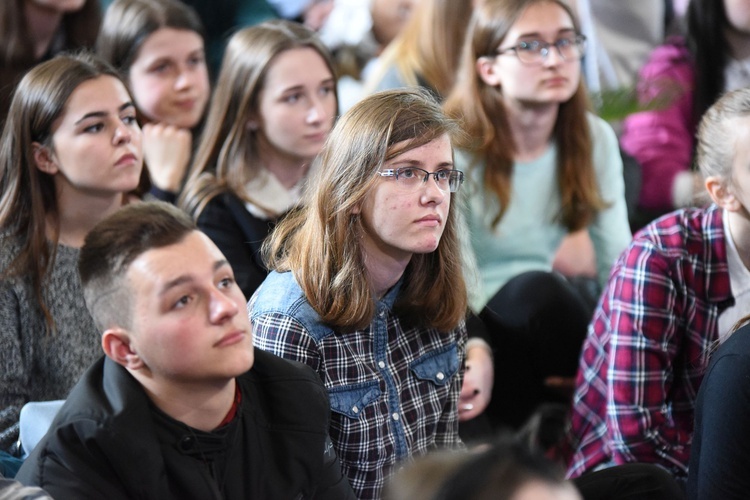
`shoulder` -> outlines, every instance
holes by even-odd
[[[271,271],[250,301],[249,312],[252,323],[263,322],[263,317],[283,317],[295,321],[305,329],[309,334],[318,339],[331,334],[332,330],[321,323],[320,316],[309,303],[303,291],[290,271],[283,272]]]
[[[634,244],[649,244],[666,252],[675,252],[680,255],[687,254],[703,253],[707,245],[712,246],[724,242],[724,235],[721,209],[712,205],[704,208],[690,208],[677,210],[667,214],[655,220],[636,233],[633,239]]]
[[[285,314],[299,319],[309,316],[312,308],[309,304],[303,291],[297,282],[292,272],[288,271],[284,272],[271,271],[254,296],[251,313],[253,317],[266,314],[277,313]]]
[[[610,124],[600,117],[590,112],[586,115],[594,150],[603,151],[611,154],[615,154],[619,155],[619,148],[617,138],[613,128]]]
[[[21,244],[18,238],[6,231],[1,233],[0,234],[0,271],[4,271],[18,254],[20,252]]]
[[[238,378],[240,385],[250,391],[251,397],[259,398],[271,414],[269,422],[288,422],[290,418],[304,415],[304,420],[308,422],[310,417],[314,418],[313,426],[321,426],[320,430],[327,431],[329,404],[327,392],[320,378],[314,370],[307,365],[296,361],[285,359],[268,352],[255,348],[254,353],[255,358],[252,369]]]

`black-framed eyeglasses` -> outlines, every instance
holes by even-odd
[[[416,167],[401,167],[396,169],[387,169],[376,172],[383,177],[394,177],[398,185],[409,190],[416,190],[420,186],[426,183],[430,176],[433,176],[440,190],[453,193],[457,192],[463,182],[464,174],[462,171],[451,169],[444,169],[433,172],[429,172],[423,169]]]
[[[513,51],[521,62],[528,65],[535,65],[542,64],[549,54],[552,46],[557,49],[558,53],[564,61],[572,61],[579,60],[583,57],[586,47],[586,39],[585,35],[579,34],[580,35],[559,38],[555,42],[550,43],[540,40],[535,40],[521,41],[517,45],[503,49],[497,51],[496,55],[502,55]]]

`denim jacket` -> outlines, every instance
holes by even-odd
[[[359,498],[378,498],[385,479],[394,465],[407,458],[440,447],[459,448],[457,403],[460,391],[466,334],[464,323],[447,333],[430,328],[403,325],[392,310],[401,287],[398,283],[378,302],[372,323],[366,329],[349,332],[338,332],[323,324],[290,272],[282,273],[272,272],[249,302],[248,311],[253,324],[256,346],[286,358],[304,362],[317,371],[329,393],[332,415],[330,434],[344,470]]]

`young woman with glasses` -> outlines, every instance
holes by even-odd
[[[436,101],[423,89],[379,92],[362,100],[339,120],[319,157],[319,164],[299,211],[291,212],[274,230],[265,249],[271,272],[248,305],[257,347],[310,365],[317,371],[329,392],[332,412],[330,434],[344,471],[359,499],[378,498],[387,477],[401,461],[438,447],[459,447],[457,406],[466,337],[464,324],[467,302],[459,249],[457,205],[453,202],[464,176],[454,168],[452,140],[458,125],[446,118]]]
[[[462,121],[469,139],[460,144],[462,151],[457,157],[456,167],[467,172],[467,209],[465,214],[478,273],[478,291],[470,298],[473,310],[481,316],[496,356],[493,394],[489,413],[492,423],[518,427],[543,400],[567,402],[570,394],[557,395],[556,377],[574,377],[579,353],[591,312],[581,295],[562,276],[551,272],[554,255],[566,234],[587,229],[595,249],[599,284],[605,283],[611,265],[630,240],[624,196],[622,165],[614,132],[606,123],[587,112],[587,96],[581,80],[581,61],[587,44],[571,11],[563,2],[555,0],[487,0],[476,7],[467,37],[457,84],[444,105],[449,115]],[[490,357],[476,349],[468,354],[466,383],[470,388],[461,404],[462,420],[470,420],[479,415],[488,403],[492,367]]]

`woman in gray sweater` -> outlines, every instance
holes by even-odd
[[[32,69],[17,86],[0,140],[0,315],[0,450],[9,450],[17,440],[19,412],[24,403],[34,400],[63,399],[87,367],[102,354],[99,335],[85,306],[77,272],[77,256],[85,235],[100,220],[135,198],[142,168],[141,132],[135,117],[135,108],[125,85],[110,66],[88,54],[59,56]]]

